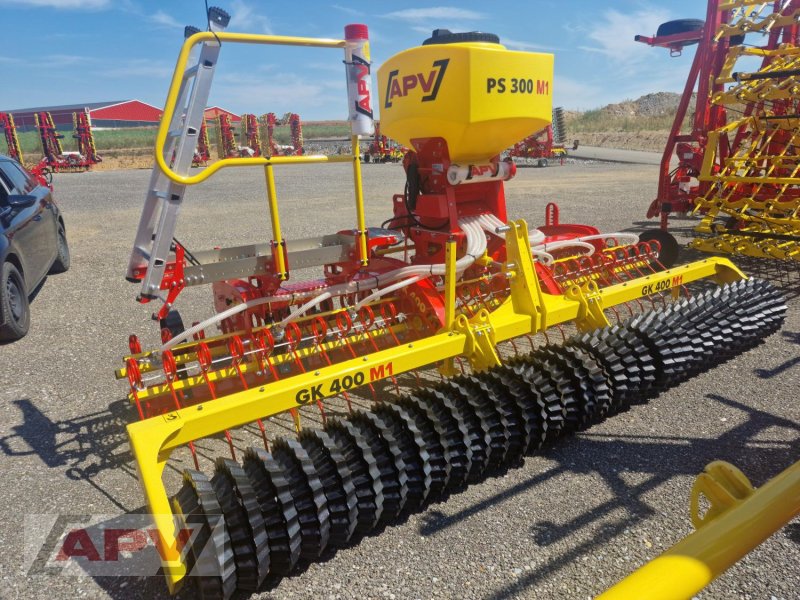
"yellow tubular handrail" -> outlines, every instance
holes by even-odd
[[[352,155],[334,156],[329,157],[318,155],[307,156],[230,158],[219,160],[194,176],[182,176],[172,170],[164,158],[164,150],[182,82],[191,49],[198,43],[216,41],[230,43],[238,43],[272,45],[284,45],[327,48],[345,48],[346,42],[342,40],[283,36],[273,36],[224,32],[201,32],[193,35],[185,40],[178,57],[157,135],[155,151],[155,160],[161,171],[171,180],[179,184],[192,185],[202,182],[221,169],[227,167],[278,164],[300,164],[330,162],[348,162],[358,158],[357,145],[353,150]]]
[[[651,562],[645,565],[599,596],[597,600],[674,600],[691,598],[717,577],[800,513],[800,460],[743,499],[709,520],[696,531]]]

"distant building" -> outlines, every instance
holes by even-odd
[[[241,120],[241,116],[235,114],[227,110],[217,106],[213,106],[205,110],[205,117],[208,122],[215,119],[221,114],[227,114],[229,117],[232,123],[239,123]]]
[[[50,112],[56,129],[71,130],[73,126],[73,112],[89,112],[94,128],[116,128],[150,126],[158,126],[163,110],[147,103],[135,99],[128,100],[39,107],[4,111],[12,113],[17,127],[21,131],[29,131],[35,128],[34,114],[38,112]],[[219,107],[215,106],[205,110],[205,115],[207,120],[215,119],[220,113],[228,114],[231,119],[232,123],[240,123],[241,117]]]

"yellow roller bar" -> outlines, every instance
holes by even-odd
[[[313,155],[309,156],[233,158],[224,159],[216,162],[194,176],[183,176],[174,172],[166,162],[163,153],[174,114],[189,55],[193,46],[203,42],[237,43],[271,45],[282,45],[344,49],[346,44],[345,40],[282,36],[275,36],[222,32],[201,32],[193,35],[185,40],[177,60],[156,139],[155,160],[162,172],[172,181],[186,185],[192,185],[202,182],[221,169],[229,167],[263,165],[349,162],[358,159],[355,147],[352,155],[332,156]]]
[[[800,462],[797,462],[739,503],[726,510],[660,556],[636,571],[600,596],[597,600],[674,600],[691,598],[713,580],[800,513]]]

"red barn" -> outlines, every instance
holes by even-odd
[[[227,114],[229,117],[232,123],[238,123],[241,121],[241,117],[229,111],[217,106],[206,108],[205,113],[205,117],[208,122],[215,119],[221,114]]]

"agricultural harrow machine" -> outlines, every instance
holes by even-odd
[[[198,136],[197,143],[193,156],[192,165],[196,167],[202,166],[206,166],[210,158],[210,148],[207,125],[205,120],[205,118],[201,124]]]
[[[241,156],[257,157],[262,155],[258,120],[255,114],[244,114],[241,118],[241,128],[239,152]]]
[[[229,158],[239,157],[240,153],[239,148],[236,142],[235,136],[231,120],[229,115],[223,113],[218,115],[217,120],[217,146],[218,158],[222,159]]]
[[[76,141],[77,151],[63,151],[61,140],[65,137],[56,129],[50,112],[42,112],[34,113],[35,124],[44,156],[37,167],[41,171],[52,172],[81,172],[89,170],[92,166],[102,161],[96,150],[90,117],[87,111],[73,113],[73,137]]]
[[[515,144],[508,152],[508,157],[535,161],[538,167],[547,167],[551,159],[563,160],[567,156],[568,152],[566,147],[567,137],[564,112],[560,106],[553,109],[553,123],[549,123],[545,128],[536,132]],[[573,144],[572,149],[577,151],[578,145],[577,139]]]
[[[378,73],[384,131],[411,149],[404,159],[406,189],[391,198],[392,216],[380,227],[366,227],[358,139],[373,134],[370,53],[366,25],[348,25],[342,40],[227,33],[228,15],[215,7],[209,12],[210,31],[189,35],[180,52],[157,138],[154,167],[126,278],[140,285],[139,302],[157,302],[163,344],[147,351],[134,335],[117,376],[129,383],[129,397],[140,419],[127,427],[148,507],[157,528],[164,573],[171,592],[193,579],[204,598],[229,598],[235,590],[256,591],[268,574],[282,575],[397,518],[512,466],[565,434],[584,429],[753,346],[781,326],[786,306],[769,283],[746,278],[728,259],[712,258],[666,270],[660,266],[658,242],[641,243],[632,234],[603,234],[591,226],[559,223],[552,205],[545,225],[535,229],[506,215],[503,183],[515,175],[514,163],[498,159],[501,151],[533,130],[543,130],[551,117],[552,54],[507,51],[494,34],[436,31],[430,39],[385,61]],[[278,44],[332,49],[344,53],[352,149],[350,154],[223,158],[195,175],[188,170],[221,48],[230,44]],[[263,168],[271,223],[271,241],[192,253],[174,238],[177,217],[187,190],[225,168]],[[285,240],[281,231],[274,168],[308,163],[350,163],[354,174],[354,226],[319,238]],[[174,307],[183,288],[211,283],[217,315],[185,329]],[[180,489],[171,497],[164,479],[166,465],[188,460]],[[527,93],[501,93],[486,82],[522,78]],[[268,433],[277,419],[298,435],[280,439]],[[297,279],[302,269],[317,269],[318,279]]]
[[[23,157],[13,116],[11,113],[0,113],[0,125],[2,125],[7,146],[8,156],[12,158],[21,164],[24,164]]]
[[[373,139],[369,144],[363,156],[363,161],[367,163],[371,162],[376,163],[397,162],[401,162],[407,150],[380,132],[380,124],[376,121]]]
[[[655,37],[636,36],[638,41],[670,49],[671,54],[679,54],[685,46],[697,44],[697,49],[661,164],[658,194],[648,210],[648,218],[660,217],[662,232],[657,236],[663,244],[675,245],[666,232],[670,213],[695,213],[702,217],[690,246],[703,251],[792,261],[800,258],[800,197],[797,190],[800,183],[798,148],[800,69],[799,35],[800,1],[757,2],[750,0],[709,0],[705,20],[685,19],[662,24]],[[696,86],[697,90],[690,132],[681,132]],[[674,155],[679,160],[676,168],[669,166]]]

